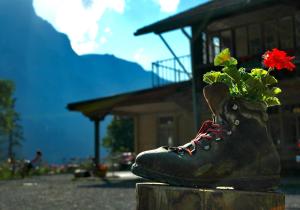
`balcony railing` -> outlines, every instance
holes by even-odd
[[[167,59],[158,61],[152,63],[152,85],[153,87],[157,87],[169,84],[174,83],[185,81],[190,79],[192,74],[191,61],[190,55],[184,55],[186,56],[182,56],[178,57],[178,61],[179,60],[181,64],[174,58]]]

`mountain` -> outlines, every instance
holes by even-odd
[[[140,89],[151,87],[151,74],[135,63],[126,61],[111,55],[89,55],[79,56],[72,50],[68,36],[58,32],[48,23],[35,14],[32,4],[32,0],[0,0],[0,78],[14,80],[16,87],[15,96],[17,100],[16,107],[21,116],[25,140],[22,150],[24,157],[29,158],[33,156],[36,149],[41,149],[46,160],[50,162],[60,162],[63,158],[78,157],[86,157],[93,154],[93,123],[80,114],[67,111],[65,107],[68,103]],[[104,134],[104,126],[102,126],[101,134]]]

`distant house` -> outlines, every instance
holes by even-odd
[[[300,1],[284,0],[214,0],[147,26],[136,31],[135,35],[154,33],[160,36],[175,57],[171,60],[158,61],[153,63],[153,71],[165,80],[153,80],[153,88],[145,90],[103,98],[69,104],[68,109],[72,111],[78,111],[96,122],[96,134],[99,120],[108,114],[131,116],[135,123],[135,149],[136,153],[163,145],[179,145],[187,142],[194,137],[197,128],[200,121],[211,117],[207,106],[202,99],[202,89],[204,85],[202,81],[202,75],[206,72],[211,70],[211,64],[215,55],[219,53],[223,48],[230,48],[233,55],[245,66],[260,65],[262,52],[275,47],[283,49],[296,56],[296,63],[299,63],[300,47]],[[296,156],[300,154],[300,68],[291,73],[280,72],[276,76],[280,78],[280,85],[284,92],[281,96],[282,106],[270,109],[270,118],[269,125],[272,136],[280,154],[285,168],[300,168],[300,161],[296,163]],[[190,41],[191,54],[189,58],[190,62],[186,64],[182,61],[188,57],[177,57],[161,34],[178,29],[182,30]],[[191,35],[186,31],[186,27],[191,27]]]

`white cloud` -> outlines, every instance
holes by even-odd
[[[139,49],[135,51],[133,55],[133,59],[140,64],[145,67],[146,66],[148,67],[151,62],[151,59],[147,56],[145,55],[144,50],[145,52],[144,48],[139,48]]]
[[[109,34],[113,33],[112,32],[110,27],[105,27],[104,32]]]
[[[101,34],[99,34],[99,23],[102,17],[107,10],[111,10],[117,12],[121,14],[124,12],[125,4],[125,0],[90,0],[88,6],[84,5],[84,0],[35,0],[33,2],[36,13],[44,19],[48,21],[59,31],[67,34],[71,41],[72,48],[79,54],[89,53],[93,52],[103,44],[107,42],[107,40],[104,36],[105,40],[100,38]]]
[[[141,59],[142,55],[142,53],[145,51],[143,50],[145,49],[141,48],[139,49],[134,53],[133,58],[137,61],[139,61]]]
[[[180,2],[180,0],[156,0],[157,2],[160,6],[161,11],[163,12],[172,13],[170,12],[175,12],[177,9]]]
[[[103,44],[105,44],[107,42],[107,38],[103,36],[100,38],[100,43]]]

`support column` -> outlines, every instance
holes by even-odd
[[[192,37],[190,41],[191,60],[192,72],[192,90],[193,104],[194,120],[195,128],[196,132],[199,129],[201,121],[200,122],[201,113],[202,95],[203,83],[202,78],[204,73],[204,69],[200,68],[205,65],[203,65],[203,44],[202,31],[199,26],[192,26]]]
[[[94,152],[95,156],[94,154],[95,162],[95,163],[97,167],[100,162],[100,121],[101,120],[98,119],[94,120],[94,130],[95,134],[94,139],[95,139],[94,146]]]

